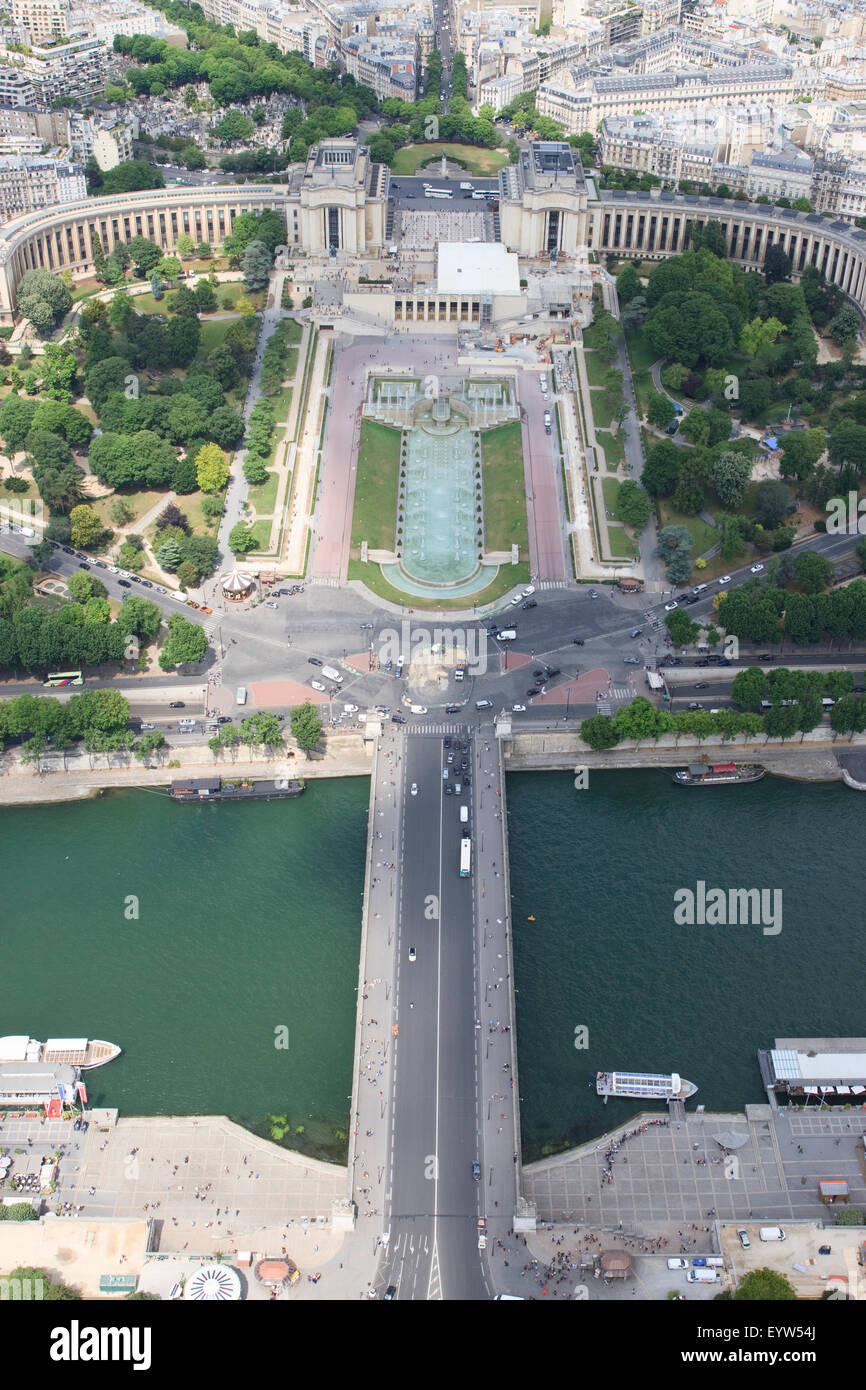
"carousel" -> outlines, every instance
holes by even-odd
[[[237,569],[221,577],[219,583],[223,598],[229,602],[241,602],[249,599],[256,593],[256,577]]]

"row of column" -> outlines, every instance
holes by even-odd
[[[794,273],[800,273],[808,266],[816,267],[833,283],[862,307],[866,293],[866,262],[863,254],[821,231],[805,231],[799,224],[788,227],[757,219],[715,218],[725,235],[730,258],[751,267],[762,265],[768,247],[776,243],[790,256]],[[594,248],[602,252],[639,252],[646,255],[672,255],[687,249],[689,223],[701,225],[707,220],[678,210],[670,212],[660,208],[653,211],[610,210],[602,213],[600,245]]]

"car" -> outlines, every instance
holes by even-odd
[[[707,1261],[705,1257],[694,1257],[692,1261],[693,1267],[698,1268],[705,1268],[707,1265]]]
[[[702,709],[703,707],[702,703],[692,701],[688,703],[687,708],[689,711],[693,711]]]
[[[212,723],[208,725],[208,731],[218,731],[219,727],[218,723]]]
[[[667,1266],[668,1270],[685,1270],[689,1268],[688,1260],[678,1257],[672,1257],[667,1259]]]
[[[445,784],[444,790],[445,794],[451,796],[454,792],[454,788],[450,782]]]
[[[599,599],[599,594],[595,589],[591,589],[588,595],[590,599]]]
[[[716,582],[720,585],[728,584],[732,582],[732,579],[730,575],[724,575],[719,577]]]
[[[187,605],[195,609],[200,609],[200,605],[195,601],[187,598]]]
[[[174,701],[169,703],[169,708],[185,708],[185,702],[181,701]]]
[[[269,601],[263,605],[273,609],[277,609],[279,605],[275,602]],[[197,604],[193,606],[198,606]]]
[[[700,595],[696,594],[691,594],[686,597],[684,601],[688,605],[692,605],[700,601]]]
[[[143,587],[152,588],[154,587],[153,583],[148,580],[144,579],[140,581],[142,582]],[[201,610],[204,611],[211,611],[209,610]]]
[[[526,706],[522,704],[513,704],[512,707],[512,712],[526,712]]]
[[[212,608],[204,605],[200,605],[200,611],[205,614],[212,614],[213,612]]]
[[[512,606],[520,605],[523,597],[519,594],[511,598],[510,602]]]
[[[464,771],[468,768],[468,760],[465,756],[461,758],[461,770]]]
[[[692,593],[697,596],[705,590],[708,586],[706,582],[694,586]]]
[[[87,562],[83,561],[79,563],[78,568],[84,570],[89,571],[91,567]]]
[[[63,553],[70,555],[74,555],[75,551],[71,547],[65,546],[61,546]]]
[[[346,713],[351,714],[359,712],[359,708],[356,704],[350,703],[345,703],[342,710]]]
[[[666,664],[673,666],[681,666],[683,663],[682,659],[677,657],[670,657],[666,659]]]
[[[623,658],[624,664],[640,664],[640,658],[636,657],[627,657]]]
[[[142,721],[139,728],[143,731],[151,731],[155,729],[154,723],[146,721]]]
[[[766,663],[772,663],[775,659],[774,655],[766,653],[758,656],[757,659],[759,662]]]
[[[472,1176],[475,1181],[480,1181],[481,1177],[481,1170],[479,1161],[476,1160],[472,1162]]]
[[[450,737],[446,736],[443,740],[443,747],[450,750],[452,741]]]
[[[535,593],[535,586],[529,585],[521,591],[523,598],[527,598]]]
[[[721,657],[718,660],[718,665],[724,667],[729,667],[733,665],[733,661],[729,658]]]
[[[553,678],[561,674],[561,668],[547,668],[546,676],[548,681]]]
[[[416,950],[414,946],[410,946],[408,956],[410,962],[415,962],[417,957],[416,954]]]
[[[390,1301],[394,1299],[397,1291],[396,1286],[392,1284],[386,1288],[383,1297],[384,1301]]]
[[[442,771],[442,776],[443,780],[447,780],[449,777],[449,768],[445,767]]]
[[[757,563],[750,567],[750,573],[756,574],[762,572],[764,568],[763,564]]]
[[[128,581],[123,579],[119,579],[118,584],[122,587],[127,589],[131,589],[131,583]]]
[[[630,637],[633,639],[642,635],[642,628],[637,627],[630,631]]]
[[[325,692],[326,688],[321,682],[315,680],[311,680],[310,684],[313,689],[319,692]]]
[[[451,714],[459,713],[461,707],[458,705],[453,704],[445,706],[445,712]]]
[[[540,687],[535,687],[535,686],[528,689],[526,693],[527,698],[533,698],[541,693]]]
[[[695,684],[695,690],[705,689],[709,687],[709,683],[706,681],[702,681]]]
[[[537,602],[534,600],[527,600],[522,603],[522,609],[527,610],[533,609],[537,607]]]
[[[366,622],[361,624],[360,625],[360,630],[373,630],[373,622]]]
[[[533,678],[538,681],[543,681],[545,678],[547,673],[546,668],[538,668],[533,670]]]
[[[707,667],[711,664],[709,658],[706,658],[699,660],[695,663],[697,667]]]
[[[223,715],[222,716],[218,716],[217,721],[218,725],[223,725],[228,724],[233,722],[233,716]]]
[[[410,708],[411,713],[415,715],[423,715],[428,713],[428,707],[421,705],[412,704]]]
[[[96,567],[106,569],[108,568],[106,562],[97,559],[94,563],[95,563]]]
[[[751,1244],[749,1236],[745,1229],[739,1228],[741,1229],[737,1229],[737,1234],[740,1244],[743,1249],[749,1249]]]
[[[453,763],[454,759],[454,753],[449,751],[447,755],[446,761],[449,765]]]
[[[677,601],[673,600],[668,603],[664,605],[664,611],[669,612],[674,610],[678,607]]]
[[[81,1129],[81,1119],[77,1118],[73,1124],[73,1130],[78,1133]]]
[[[320,659],[312,656],[307,658],[308,664],[316,666],[322,666],[324,662]]]
[[[406,718],[399,714],[392,714],[391,717],[391,722],[398,724],[404,724],[408,722]]]
[[[390,673],[393,668],[393,663],[390,659],[385,662],[383,669],[387,672]]]
[[[137,574],[133,574],[129,577],[131,577],[132,581],[137,583],[141,583],[143,582],[140,576],[136,575]],[[198,604],[194,604],[193,606],[198,607]]]

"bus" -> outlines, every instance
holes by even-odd
[[[445,189],[439,189],[431,187],[425,190],[424,196],[430,198],[453,199],[453,191]]]
[[[49,673],[43,684],[46,687],[81,686],[84,682],[81,670],[76,670],[67,672]]]
[[[471,841],[468,837],[461,838],[460,867],[459,873],[461,877],[469,877],[471,868]]]

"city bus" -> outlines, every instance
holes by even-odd
[[[425,190],[424,196],[430,198],[453,199],[453,191],[445,189],[439,189],[430,187]]]
[[[468,837],[461,838],[460,867],[459,873],[461,877],[469,877],[471,868],[471,841]]]
[[[46,687],[56,687],[76,685],[80,687],[84,682],[81,670],[76,670],[67,672],[49,673],[46,679],[42,684]]]

